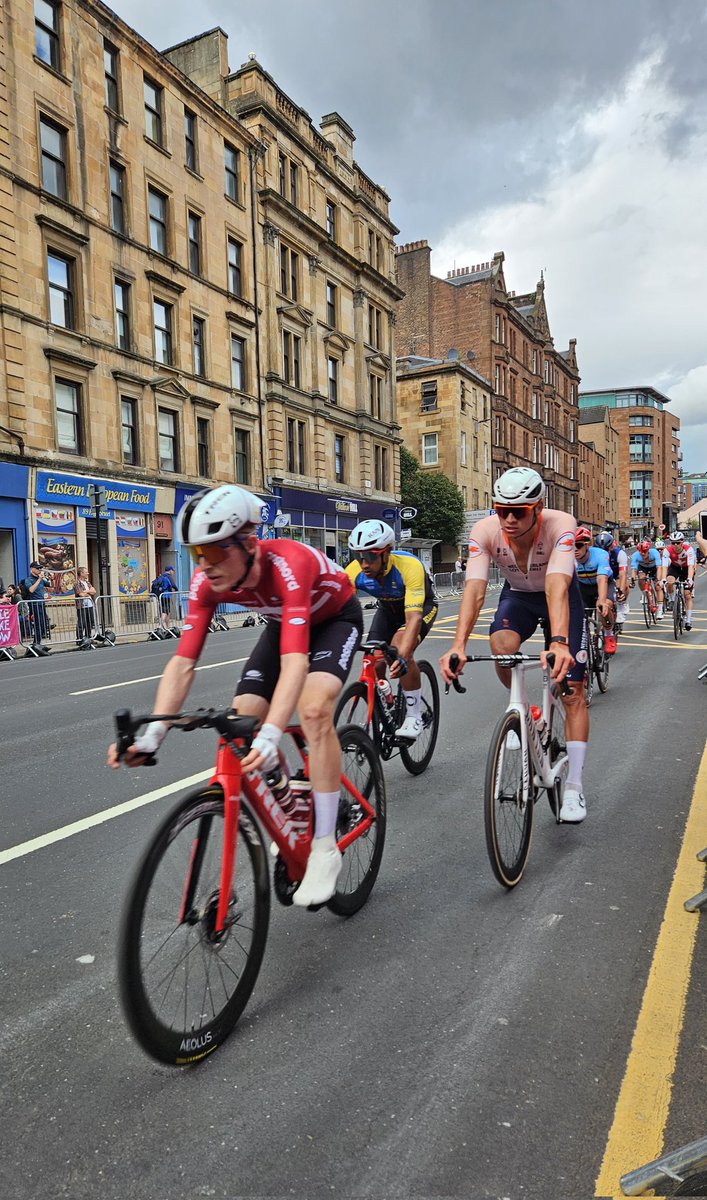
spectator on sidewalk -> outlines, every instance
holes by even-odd
[[[462,562],[461,557],[458,557],[455,562],[454,571],[459,574],[462,570]]]
[[[175,575],[175,568],[171,565],[166,567],[164,571],[156,577],[151,586],[151,593],[157,597],[160,616],[160,625],[169,633],[173,620],[173,604],[171,593],[178,591]]]
[[[87,567],[78,567],[75,589],[77,612],[77,641],[81,642],[85,639],[91,639],[95,625],[95,601],[96,591],[90,582]]]
[[[20,584],[20,590],[23,596],[29,603],[30,614],[33,630],[32,637],[34,646],[41,646],[44,639],[49,637],[49,622],[46,607],[46,581],[41,564],[34,560],[30,565],[30,575]]]

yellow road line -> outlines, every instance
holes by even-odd
[[[703,889],[705,867],[695,858],[707,839],[707,746],[698,771],[684,837],[663,918],[601,1167],[595,1188],[595,1197],[621,1197],[620,1176],[661,1155],[673,1088],[673,1078],[683,1021],[699,917],[685,912],[684,901]]]

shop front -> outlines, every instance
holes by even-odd
[[[0,576],[6,585],[28,577],[30,557],[27,506],[29,479],[29,468],[22,465],[0,461]]]
[[[390,509],[383,503],[360,498],[341,498],[324,493],[282,487],[275,489],[277,500],[277,513],[267,535],[271,537],[290,537],[316,547],[341,565],[346,565],[350,558],[348,543],[350,532],[360,521],[371,518],[386,520],[385,514]]]

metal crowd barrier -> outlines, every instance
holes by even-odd
[[[463,593],[466,577],[465,572],[454,571],[437,573],[433,577],[433,582],[435,593],[438,599],[460,597]],[[492,564],[490,569],[489,584],[490,589],[501,588],[502,580],[498,567]]]

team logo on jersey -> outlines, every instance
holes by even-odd
[[[570,551],[574,552],[575,544],[575,536],[573,532],[567,531],[557,540],[555,548],[564,551]]]
[[[479,543],[475,541],[470,541],[469,546],[469,557],[473,558],[482,552],[482,549]]]
[[[581,649],[577,651],[575,658],[576,658],[576,662],[582,665],[586,664],[588,660],[588,655],[587,650]]]

